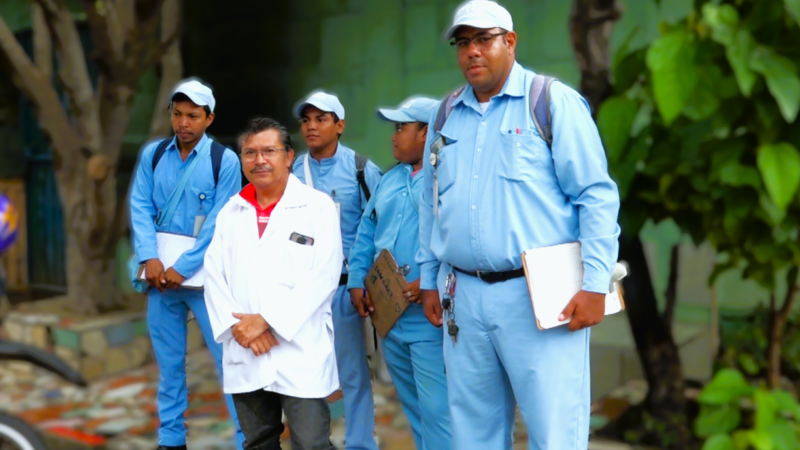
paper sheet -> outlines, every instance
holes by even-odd
[[[193,248],[196,240],[195,237],[162,232],[156,232],[157,244],[157,251],[161,262],[166,270],[174,265],[183,253]],[[204,284],[204,272],[202,267],[191,277],[186,279],[182,284],[183,287],[189,288],[202,289]],[[145,269],[142,269],[139,276],[140,279],[146,279]]]
[[[570,243],[532,249],[523,253],[522,257],[534,312],[538,327],[543,330],[570,323],[571,318],[559,322],[558,317],[576,293],[581,290],[583,282],[583,265],[581,259],[581,247],[579,242]],[[609,283],[609,292],[606,296],[605,315],[616,313],[624,309],[624,304],[614,284],[628,273],[623,265],[617,263]]]

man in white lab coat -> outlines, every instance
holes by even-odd
[[[286,128],[271,119],[261,118],[252,120],[238,139],[242,167],[249,184],[229,201],[218,215],[215,233],[205,257],[205,299],[215,339],[222,344],[224,392],[232,394],[245,440],[245,449],[279,450],[283,411],[287,418],[294,450],[333,450],[330,440],[330,412],[325,398],[339,387],[334,349],[331,300],[338,285],[343,256],[337,210],[330,197],[301,183],[289,170],[295,154]]]

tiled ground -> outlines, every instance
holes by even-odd
[[[158,424],[155,401],[158,372],[154,365],[125,375],[93,383],[87,390],[72,386],[50,373],[25,363],[0,361],[0,408],[11,412],[30,422],[46,434],[68,440],[57,444],[54,448],[67,448],[66,442],[84,442],[83,448],[98,447],[113,450],[150,450],[156,447],[156,431]],[[191,449],[232,449],[231,440],[233,430],[221,395],[210,355],[205,349],[189,354],[187,359],[190,400],[186,420],[189,431],[189,445]],[[376,407],[376,434],[382,450],[410,450],[415,448],[407,420],[400,407],[393,386],[376,383],[374,388]],[[332,441],[339,448],[343,448],[344,420],[338,417],[333,424]],[[524,423],[517,421],[515,450],[527,449],[527,438]],[[623,446],[604,446],[599,443],[593,443],[592,449],[604,450],[628,448]],[[340,408],[340,403],[331,407],[335,414]],[[623,391],[620,396],[631,395]],[[290,449],[286,441],[283,448]]]

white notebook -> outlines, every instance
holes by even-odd
[[[569,243],[532,249],[524,252],[522,258],[530,295],[538,328],[544,330],[567,324],[571,321],[571,316],[562,321],[557,320],[575,294],[581,290],[583,282],[583,264],[581,258],[581,246],[579,242]],[[605,315],[616,313],[624,309],[624,302],[617,289],[617,282],[627,274],[625,266],[617,263],[609,283],[609,292],[606,296]]]
[[[174,265],[183,253],[193,248],[196,241],[195,237],[163,232],[156,232],[157,244],[157,250],[159,258],[163,265],[165,271]],[[204,272],[202,266],[193,276],[183,281],[182,286],[186,288],[202,289],[204,285]],[[139,275],[139,279],[147,279],[143,265]]]

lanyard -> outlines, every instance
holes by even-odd
[[[406,187],[411,201],[415,209],[415,211],[419,212],[419,208],[418,199],[414,196],[412,188],[413,176],[413,166],[410,170],[409,176],[406,180]]]
[[[313,182],[310,169],[309,158],[309,154],[307,153],[304,158],[304,170],[305,182],[308,186],[313,188]]]

